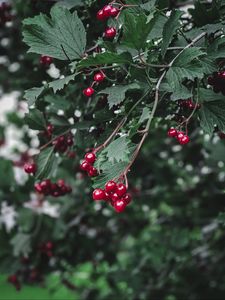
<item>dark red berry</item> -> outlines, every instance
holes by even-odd
[[[184,137],[184,133],[182,131],[178,131],[177,134],[177,139],[179,140]]]
[[[118,8],[114,7],[111,8],[110,16],[112,17],[116,17],[118,14],[120,10]]]
[[[127,206],[132,200],[132,198],[130,194],[129,193],[125,195],[124,195],[122,199],[122,200],[126,201],[125,202]]]
[[[169,137],[176,137],[177,135],[177,130],[174,128],[170,128],[167,133]]]
[[[73,144],[73,139],[71,138],[67,138],[66,142],[67,146],[72,146]]]
[[[99,72],[95,74],[94,77],[94,81],[98,82],[102,82],[105,78],[105,74],[103,72]]]
[[[24,171],[29,174],[35,174],[37,170],[37,167],[35,163],[26,163],[24,166]]]
[[[105,191],[101,189],[95,189],[93,192],[92,197],[93,195],[93,200],[97,201],[100,200],[105,200],[106,196],[105,195]]]
[[[91,166],[88,172],[88,175],[91,177],[95,177],[99,174],[98,173],[97,169],[92,166]]]
[[[114,181],[110,180],[112,181],[108,181],[105,186],[105,191],[109,193],[115,192],[115,191],[117,187],[117,185]]]
[[[111,196],[111,200],[114,202],[120,200],[120,198],[118,194],[117,193],[113,193]]]
[[[89,87],[83,90],[83,94],[88,97],[91,97],[94,93],[94,89],[91,87]]]
[[[117,32],[115,27],[110,27],[106,29],[104,35],[106,38],[114,38],[115,37]]]
[[[127,189],[125,185],[121,183],[117,185],[116,192],[120,198],[121,197],[127,192]]]
[[[103,10],[99,10],[97,13],[97,18],[99,21],[103,21],[107,18],[106,17]]]
[[[48,66],[53,62],[53,59],[52,58],[48,56],[42,55],[40,59],[40,63],[43,65]]]
[[[185,145],[185,144],[189,143],[190,139],[187,135],[182,136],[184,137],[178,139],[178,140],[181,145]]]
[[[52,250],[53,248],[53,243],[49,241],[50,242],[47,242],[45,246],[47,248],[45,249]]]
[[[116,212],[119,213],[123,212],[125,210],[126,206],[126,202],[122,199],[120,200],[118,200],[114,202],[113,206]]]
[[[111,11],[113,7],[111,5],[107,5],[103,7],[103,12],[105,17],[107,18],[111,16]]]
[[[18,278],[17,275],[13,274],[14,275],[10,275],[8,278],[8,282],[13,283],[11,284],[16,284],[18,282]]]
[[[36,183],[34,186],[36,192],[41,193],[43,192],[42,188],[39,183]]]
[[[82,162],[80,166],[80,169],[84,171],[89,171],[89,170],[91,166],[86,160]]]
[[[96,158],[96,157],[95,153],[91,152],[90,152],[85,155],[85,159],[88,163],[93,164],[95,162]]]

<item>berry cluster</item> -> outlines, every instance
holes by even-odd
[[[12,6],[8,3],[4,2],[0,4],[0,25],[4,25],[6,22],[11,21],[13,17],[12,16],[10,12],[11,12],[12,8]]]
[[[72,190],[70,186],[66,185],[63,179],[60,179],[56,182],[58,183],[52,183],[50,179],[46,179],[38,183],[36,183],[34,187],[37,193],[43,194],[46,196],[50,195],[54,197],[64,196],[65,195],[72,192]]]
[[[219,72],[214,72],[212,76],[208,78],[208,82],[212,87],[213,85],[213,91],[216,93],[222,92],[223,95],[225,95],[225,71],[221,71]]]
[[[104,21],[110,18],[114,18],[117,17],[120,11],[121,10],[117,8],[112,6],[113,5],[107,5],[102,8],[102,9],[97,12],[97,19],[100,21]],[[117,31],[115,27],[108,27],[105,29],[104,36],[105,37],[109,39],[113,39],[116,35]]]
[[[168,136],[174,138],[176,138],[181,145],[183,145],[188,144],[190,140],[189,136],[185,134],[185,133],[174,128],[170,128],[168,131]]]
[[[94,152],[90,152],[85,155],[84,159],[80,165],[80,169],[87,172],[90,177],[96,177],[98,175],[98,171],[97,170],[93,165],[96,160],[96,156]]]
[[[52,124],[48,124],[46,130],[44,131],[44,135],[49,139],[51,139],[53,133],[54,127]]]
[[[34,163],[25,163],[24,166],[24,171],[28,174],[35,174],[37,170],[37,165]]]
[[[51,257],[53,256],[54,244],[50,241],[49,241],[45,243],[44,242],[41,246],[40,244],[39,250],[40,252],[50,258]]]
[[[43,55],[41,55],[40,60],[40,64],[44,66],[48,66],[53,62],[53,58],[49,56]]]
[[[199,109],[201,108],[201,104],[198,103],[198,104],[195,103],[190,99],[186,100],[180,100],[179,102],[179,106],[183,108],[186,108],[192,110]]]
[[[104,81],[105,77],[105,76],[104,72],[100,70],[100,71],[95,74],[94,76],[94,80],[91,85],[91,86],[83,90],[83,94],[87,97],[91,97],[94,93],[94,91],[93,87],[96,83],[100,83],[100,82]]]
[[[126,207],[131,201],[132,200],[131,196],[128,192],[127,194],[127,189],[125,185],[121,183],[117,184],[117,183],[111,180],[106,183],[104,191],[103,189],[95,189],[93,192],[93,200],[97,201],[102,200],[109,202],[114,208],[117,213],[120,213],[124,211]]]
[[[73,134],[69,133],[61,136],[60,136],[53,141],[52,143],[54,147],[55,152],[64,153],[69,149],[67,148],[73,146],[73,140],[72,135]]]

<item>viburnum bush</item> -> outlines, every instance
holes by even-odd
[[[184,1],[142,1],[136,0],[94,1],[30,1],[26,4],[19,0],[14,3],[13,12],[9,19],[10,6],[5,4],[0,7],[0,19],[13,22],[11,26],[1,25],[2,37],[16,36],[9,44],[11,51],[7,53],[9,65],[18,61],[20,66],[10,78],[6,63],[4,71],[9,81],[3,83],[3,91],[15,90],[20,92],[20,100],[28,106],[26,113],[18,106],[23,115],[12,114],[8,116],[8,122],[24,130],[23,142],[28,146],[25,152],[16,151],[19,158],[12,163],[7,159],[2,160],[2,197],[9,205],[12,198],[16,209],[16,227],[9,234],[3,229],[2,240],[8,240],[0,256],[4,260],[3,269],[11,272],[8,280],[19,290],[22,283],[30,284],[43,282],[45,274],[60,272],[59,281],[73,291],[82,291],[82,283],[78,287],[71,283],[72,266],[88,266],[90,277],[106,277],[108,293],[100,292],[100,283],[90,287],[89,293],[82,295],[82,299],[110,299],[123,296],[124,290],[130,299],[146,299],[151,296],[155,299],[191,299],[213,293],[213,286],[208,286],[205,294],[196,287],[191,294],[187,293],[187,278],[193,278],[187,267],[193,256],[200,259],[200,264],[190,263],[193,272],[201,272],[212,259],[209,253],[213,243],[224,239],[219,223],[215,221],[217,232],[205,246],[209,261],[205,262],[202,255],[192,254],[192,239],[197,252],[201,237],[200,228],[214,221],[223,209],[223,175],[218,175],[224,166],[225,98],[225,60],[225,1],[196,1],[193,5]],[[13,167],[28,175],[25,183],[18,185],[13,175]],[[217,268],[207,270],[208,278],[198,279],[199,287],[203,283],[207,285]],[[217,195],[219,203],[213,211],[210,192]],[[136,287],[132,273],[144,272]],[[215,281],[219,296],[223,294],[225,288]],[[184,253],[180,269],[176,250]],[[124,252],[130,254],[132,264],[122,258]],[[53,208],[54,213],[45,213],[45,204]],[[0,131],[2,145],[7,126]],[[94,268],[103,261],[101,271]],[[182,293],[175,289],[180,284],[183,288]],[[136,238],[140,239],[140,245],[133,243]],[[201,171],[209,177],[201,179]],[[21,32],[19,17],[23,19]],[[117,251],[122,257],[116,258]],[[185,275],[176,275],[183,271]],[[121,280],[121,286],[115,279]]]

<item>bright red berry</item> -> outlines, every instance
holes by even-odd
[[[113,8],[112,6],[111,11],[110,13],[111,17],[116,17],[118,14],[120,10],[118,8],[114,7]]]
[[[116,192],[119,196],[120,197],[122,197],[127,191],[127,189],[125,185],[121,183],[117,185]]]
[[[169,132],[167,133],[169,137],[176,137],[177,135],[177,130],[175,128],[171,128],[167,131]]]
[[[94,81],[98,82],[102,82],[105,78],[105,74],[103,72],[99,72],[95,74],[94,77]]]
[[[88,172],[88,174],[90,177],[94,177],[98,175],[98,173],[97,169],[92,166],[91,166]]]
[[[107,5],[103,7],[103,11],[105,18],[107,18],[111,16],[111,11],[113,7],[111,5]]]
[[[105,34],[104,34],[106,38],[114,38],[115,37],[117,32],[115,27],[110,27],[105,30]]]
[[[126,203],[123,199],[119,200],[118,200],[114,202],[113,206],[116,212],[119,213],[123,212],[125,209],[127,204]]]
[[[177,134],[177,139],[179,140],[184,137],[184,133],[182,131],[178,131]]]
[[[96,16],[99,21],[102,21],[106,19],[106,18],[105,14],[103,10],[99,10],[97,13],[97,16]]]
[[[111,193],[115,191],[117,187],[117,185],[114,181],[110,180],[112,181],[108,181],[105,186],[105,191],[109,193]]]
[[[106,197],[105,192],[104,190],[100,189],[95,189],[93,192],[92,197],[93,195],[93,200],[97,201],[101,200],[105,200]]]
[[[183,137],[178,140],[181,145],[185,145],[185,144],[189,143],[190,139],[187,135],[184,135]]]
[[[80,166],[80,169],[84,171],[89,171],[90,167],[91,167],[89,163],[85,160],[85,161],[82,162]]]
[[[127,206],[132,200],[132,198],[130,194],[129,193],[125,195],[124,195],[122,199],[122,200],[126,201],[125,202]]]
[[[90,152],[85,155],[85,159],[88,163],[93,164],[95,162],[96,158],[96,157],[95,153],[91,152]]]
[[[91,87],[89,87],[83,90],[83,94],[88,97],[91,97],[94,93],[94,89]]]
[[[111,200],[114,202],[120,200],[120,198],[118,194],[117,193],[113,193],[111,196]]]
[[[24,166],[24,171],[29,174],[35,174],[36,170],[37,172],[37,167],[35,163],[26,163]]]
[[[40,59],[40,62],[42,65],[49,66],[53,61],[52,57],[47,56],[43,55],[42,55]]]

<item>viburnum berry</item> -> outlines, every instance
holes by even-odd
[[[91,166],[86,160],[84,161],[80,164],[80,169],[84,171],[89,171],[89,170]]]
[[[120,198],[120,197],[116,192],[111,195],[111,200],[114,202],[121,199]]]
[[[105,31],[104,36],[107,38],[114,38],[115,37],[117,32],[115,27],[108,27]]]
[[[93,164],[95,162],[96,158],[96,157],[95,153],[91,152],[90,152],[85,155],[85,159],[88,163]]]
[[[88,169],[88,174],[90,177],[94,177],[98,175],[98,172],[96,168],[92,166],[91,166],[89,170]]]
[[[53,61],[52,57],[44,55],[43,54],[40,58],[40,62],[42,65],[49,66]]]
[[[176,137],[177,135],[177,130],[174,128],[170,128],[167,133],[169,137]]]
[[[103,7],[103,11],[105,18],[107,18],[111,16],[111,12],[113,7],[111,5],[107,5]]]
[[[179,140],[183,138],[184,137],[184,133],[181,131],[177,131],[177,139]]]
[[[105,192],[104,190],[100,189],[95,189],[93,192],[92,197],[93,195],[93,200],[97,201],[101,200],[105,200],[106,197]]]
[[[28,174],[35,174],[37,170],[37,165],[34,163],[26,163],[24,166],[24,171]]]
[[[108,194],[109,193],[115,192],[115,191],[117,187],[117,184],[113,181],[111,180],[107,182],[105,186],[105,190]]]
[[[183,137],[178,139],[178,140],[181,145],[185,145],[185,144],[189,143],[190,139],[189,136],[185,135]]]
[[[120,10],[118,8],[114,7],[111,8],[110,16],[112,17],[116,17],[118,14]]]
[[[115,201],[113,205],[114,208],[117,213],[120,213],[124,211],[126,207],[127,203],[126,205],[126,202],[122,199]]]
[[[127,192],[127,189],[125,185],[121,183],[117,185],[116,192],[120,198],[121,197]]]
[[[88,97],[91,97],[94,93],[94,89],[91,87],[89,87],[83,90],[83,94]]]
[[[126,205],[128,205],[132,200],[132,198],[130,194],[129,193],[125,195],[124,195],[122,199],[124,202],[125,200]]]
[[[105,78],[105,74],[103,72],[99,72],[95,74],[94,77],[94,81],[98,82],[102,82]]]
[[[104,12],[102,9],[98,11],[97,14],[97,19],[100,21],[102,21],[106,19],[106,17]]]

